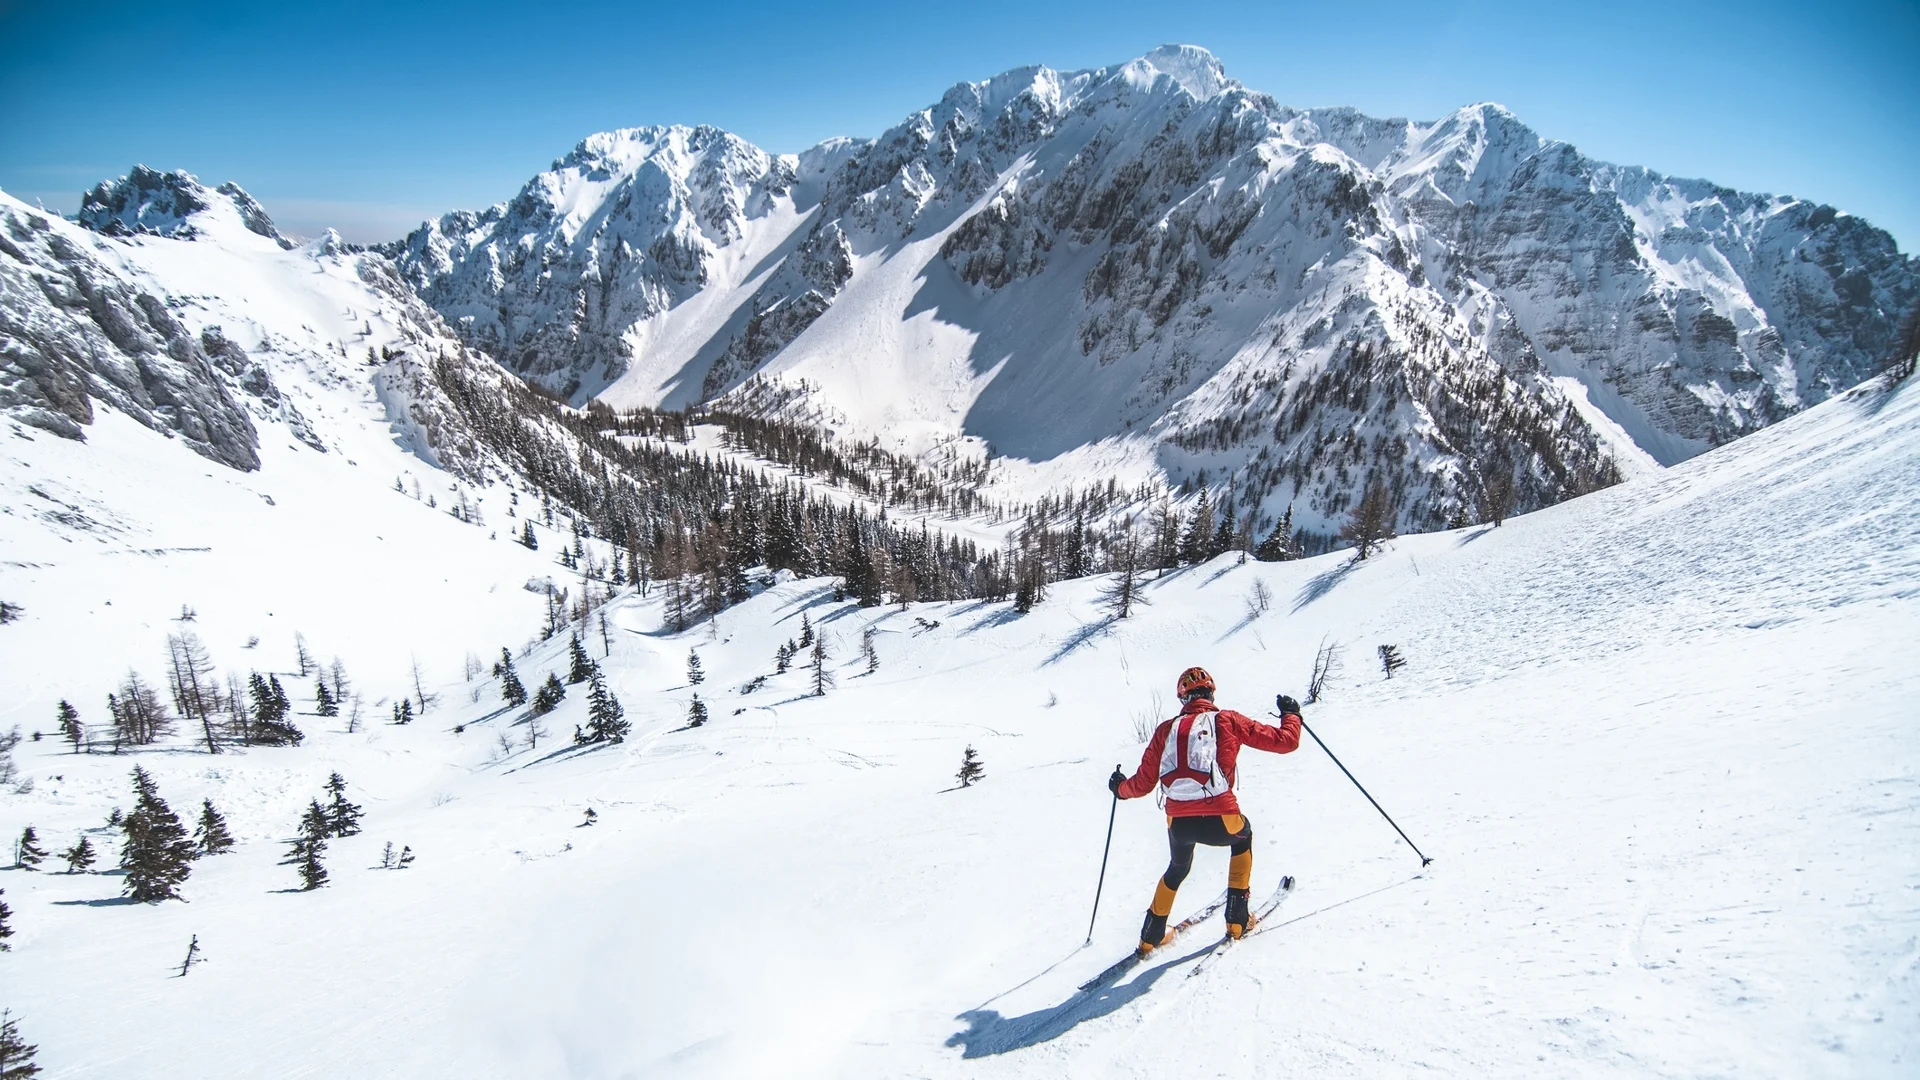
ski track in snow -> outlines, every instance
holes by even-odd
[[[116,876],[0,871],[16,932],[0,972],[46,1076],[1153,1077],[1202,1071],[1232,1076],[1907,1076],[1920,1049],[1920,749],[1912,723],[1920,676],[1905,647],[1920,631],[1920,386],[1885,395],[1871,386],[1675,468],[1491,528],[1401,538],[1368,563],[1207,564],[1150,581],[1136,618],[1107,624],[1092,580],[1063,583],[1028,617],[978,602],[864,609],[832,603],[822,581],[787,581],[683,635],[661,633],[658,595],[615,602],[607,671],[635,726],[626,744],[573,751],[562,737],[585,718],[580,686],[547,722],[551,741],[498,758],[495,731],[525,732],[490,680],[456,682],[457,657],[518,644],[538,624],[539,598],[517,586],[552,563],[390,490],[400,448],[353,447],[357,465],[262,438],[263,470],[240,477],[108,414],[84,444],[9,438],[6,592],[32,620],[1,629],[0,721],[50,733],[14,752],[35,789],[0,795],[0,830],[33,825],[56,852],[128,800],[127,771],[141,763],[184,819],[213,797],[242,843],[196,865],[183,904],[122,905]],[[1243,755],[1241,797],[1255,828],[1256,895],[1290,872],[1301,884],[1272,925],[1196,980],[1183,977],[1217,922],[1092,995],[1075,987],[1128,949],[1165,854],[1161,817],[1149,801],[1121,805],[1094,944],[1080,949],[1107,821],[1106,771],[1140,755],[1129,718],[1191,662],[1214,671],[1226,706],[1261,716],[1277,690],[1297,694],[1323,638],[1345,646],[1344,665],[1307,720],[1435,861],[1426,871],[1310,740],[1293,756]],[[207,756],[186,737],[144,753],[72,755],[51,734],[54,701],[69,696],[97,726],[106,690],[131,663],[156,682],[168,614],[194,597],[217,664],[290,667],[293,625],[382,698],[401,692],[409,652],[422,654],[444,703],[409,728],[298,717],[308,744]],[[328,888],[297,894],[281,841],[334,768],[367,810],[364,834],[331,844]],[[70,502],[120,516],[126,553],[91,555],[20,513],[31,479],[58,481]],[[814,700],[801,666],[743,695],[805,613],[832,644],[837,688]],[[1224,852],[1202,848],[1175,914],[1212,897],[1225,873]],[[711,722],[685,730],[688,649],[700,650]],[[565,637],[517,660],[529,687],[564,666]],[[419,854],[407,872],[370,870],[388,839]],[[979,786],[951,789],[965,745],[987,765]],[[183,490],[194,511],[171,516],[139,493]],[[882,668],[863,675],[857,642],[876,628]],[[1410,663],[1386,681],[1373,650],[1390,642]],[[103,574],[123,619],[84,603]],[[173,979],[192,933],[207,961]],[[1256,579],[1273,593],[1269,612],[1245,610]],[[104,997],[142,1022],[100,1021]],[[270,625],[255,662],[241,639]],[[118,847],[93,831],[107,866]],[[287,680],[300,709],[312,687]]]

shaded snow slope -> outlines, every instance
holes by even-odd
[[[74,756],[47,740],[18,750],[35,791],[0,797],[0,831],[35,824],[52,848],[101,823],[139,762],[183,813],[211,796],[233,820],[241,847],[195,867],[186,904],[120,906],[113,876],[0,872],[15,918],[7,986],[49,1076],[243,1076],[303,1067],[344,1075],[1150,1077],[1206,1066],[1224,1075],[1906,1076],[1920,1050],[1914,941],[1920,937],[1920,756],[1910,708],[1920,677],[1899,647],[1920,629],[1920,388],[1870,385],[1684,465],[1491,528],[1406,538],[1357,568],[1332,557],[1275,565],[1215,561],[1155,580],[1135,618],[1113,624],[1094,603],[1100,581],[1063,582],[1027,617],[983,602],[864,610],[831,601],[825,581],[786,581],[682,636],[661,633],[657,598],[616,601],[606,671],[636,727],[627,743],[582,752],[557,737],[584,719],[579,686],[549,721],[554,735],[529,751],[522,719],[455,684],[425,722],[358,732],[307,716],[308,745],[211,757],[186,751]],[[1144,801],[1122,805],[1094,947],[1080,949],[1108,812],[1105,773],[1140,753],[1131,717],[1158,718],[1180,668],[1205,663],[1228,705],[1258,714],[1275,691],[1298,692],[1322,640],[1344,644],[1346,663],[1308,719],[1433,857],[1426,872],[1318,750],[1244,757],[1240,797],[1255,825],[1256,891],[1293,872],[1301,886],[1277,923],[1194,981],[1184,977],[1210,930],[1091,998],[1072,988],[1127,948],[1165,857],[1160,815]],[[279,842],[334,768],[367,809],[365,834],[331,845],[329,887],[297,894]],[[28,681],[9,663],[0,695],[46,728],[60,688],[85,689],[99,661],[71,639]],[[812,699],[800,668],[744,691],[806,616],[829,638],[836,689]],[[409,608],[414,639],[497,643],[470,603]],[[1177,908],[1190,911],[1221,886],[1224,854],[1204,848]],[[687,730],[686,658],[699,649],[711,722]],[[102,996],[141,1002],[145,1024],[101,1026],[92,1011]],[[565,666],[551,642],[519,660],[529,685]],[[978,787],[946,790],[967,745],[987,766]],[[369,870],[387,839],[420,855],[406,872]],[[1390,642],[1410,663],[1387,682],[1372,654]],[[190,934],[198,934],[207,963],[173,980]],[[856,647],[871,628],[881,667],[866,675]]]

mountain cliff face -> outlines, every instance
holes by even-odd
[[[365,428],[366,418],[341,404],[362,394],[402,447],[468,481],[480,480],[493,467],[434,375],[433,362],[443,356],[480,382],[503,377],[492,363],[470,353],[382,255],[352,249],[332,234],[299,246],[280,235],[258,203],[235,185],[207,188],[185,172],[163,173],[137,166],[126,176],[88,192],[77,223],[57,219],[0,193],[0,415],[71,439],[84,439],[100,405],[114,409],[220,463],[248,472],[261,466],[261,441],[279,432],[318,451],[337,450],[342,430]]]
[[[1820,401],[1871,373],[1920,290],[1915,268],[1884,232],[1830,208],[1600,163],[1534,133],[1497,105],[1472,105],[1433,123],[1373,119],[1347,109],[1295,111],[1232,81],[1205,50],[1171,45],[1126,64],[1076,73],[1028,67],[954,89],[871,142],[842,141],[779,158],[714,129],[646,129],[593,136],[505,205],[430,222],[391,250],[407,278],[467,338],[556,390],[625,405],[705,401],[801,413],[917,451],[961,440],[1028,462],[1099,460],[1233,490],[1272,517],[1292,502],[1321,529],[1337,521],[1370,475],[1396,493],[1406,527],[1470,517],[1494,473],[1511,473],[1528,508],[1611,481],[1617,463],[1671,463]]]

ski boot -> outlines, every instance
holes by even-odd
[[[1228,939],[1238,940],[1254,927],[1255,920],[1250,911],[1249,888],[1228,888],[1225,912]]]
[[[1144,958],[1155,949],[1166,942],[1168,916],[1156,914],[1150,910],[1144,920],[1140,934],[1140,941],[1136,951],[1137,957]]]

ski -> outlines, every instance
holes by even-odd
[[[1250,937],[1260,932],[1267,924],[1269,917],[1274,914],[1294,889],[1295,879],[1290,875],[1283,877],[1278,888],[1254,913],[1255,925],[1240,940]],[[1229,952],[1236,939],[1225,937],[1210,949],[1188,973],[1188,977],[1198,976],[1206,970],[1221,956]]]
[[[1224,890],[1216,899],[1196,912],[1170,927],[1161,947],[1203,922],[1221,910],[1226,904],[1226,894]],[[1079,990],[1088,991],[1108,983],[1124,974],[1145,959],[1135,951],[1079,986]]]

